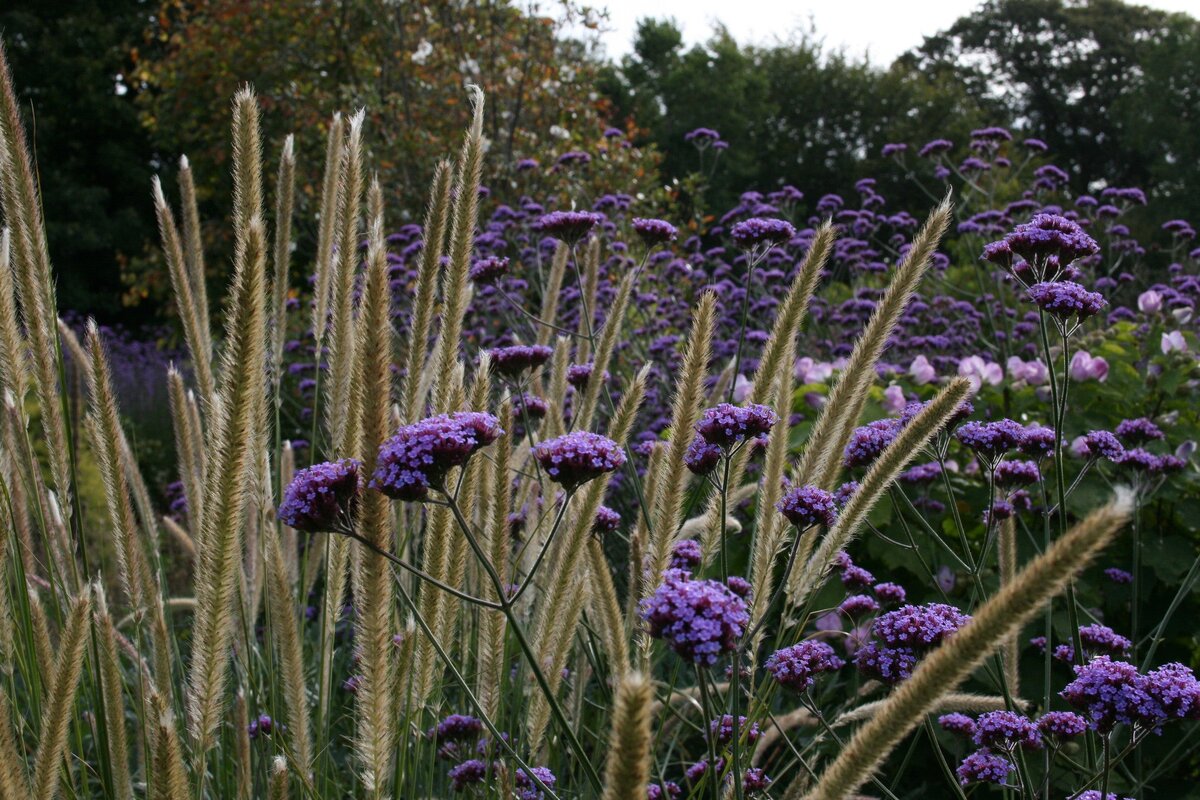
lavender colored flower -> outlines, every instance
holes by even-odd
[[[679,233],[673,224],[661,219],[633,218],[632,223],[633,228],[646,245],[650,246],[675,241]]]
[[[1017,747],[1028,749],[1037,749],[1042,746],[1041,735],[1036,725],[1025,716],[1006,710],[998,710],[982,714],[976,721],[976,728],[972,739],[977,746],[1011,751]]]
[[[1031,485],[1038,482],[1041,478],[1041,474],[1036,462],[1030,461],[1010,461],[1006,460],[997,464],[995,470],[995,481],[998,486],[1006,487]]]
[[[743,791],[747,794],[756,794],[767,790],[772,783],[772,779],[768,777],[763,769],[755,767],[751,767],[745,771],[743,779]]]
[[[1104,653],[1109,655],[1118,656],[1131,649],[1132,643],[1128,638],[1118,634],[1110,627],[1099,624],[1089,624],[1079,628],[1080,641],[1086,651],[1097,654]]]
[[[597,508],[596,515],[592,525],[591,532],[596,535],[601,535],[615,531],[619,526],[621,521],[621,517],[619,513],[613,509],[607,506],[602,505]]]
[[[836,671],[845,666],[845,662],[835,654],[834,650],[826,643],[814,640],[806,640],[794,645],[774,652],[765,663],[765,669],[783,686],[797,692],[807,691],[812,686],[819,675]]]
[[[873,590],[877,599],[883,603],[903,603],[906,598],[906,590],[898,584],[890,582],[884,582],[875,585]]]
[[[738,223],[731,229],[730,234],[736,243],[745,249],[751,249],[766,245],[780,245],[785,244],[796,236],[796,229],[787,220],[760,218],[755,217]]]
[[[543,345],[514,345],[491,349],[489,353],[493,367],[501,374],[513,377],[520,375],[524,371],[538,367],[546,363],[553,354],[553,348]]]
[[[278,518],[286,525],[298,531],[309,532],[322,532],[340,530],[354,514],[361,481],[359,472],[361,465],[356,459],[342,459],[335,462],[319,463],[297,472],[286,489],[277,513]]]
[[[903,154],[908,149],[908,145],[904,143],[885,143],[881,150],[881,156],[885,158],[891,157]]]
[[[923,158],[944,153],[951,149],[954,145],[951,141],[944,139],[935,139],[925,144],[919,151],[918,155]]]
[[[542,800],[545,796],[544,791],[539,787],[538,783],[553,791],[556,783],[556,776],[547,768],[543,766],[531,767],[528,774],[524,767],[518,767],[515,772],[515,783],[517,790],[517,800]],[[537,781],[533,781],[535,776]]]
[[[776,507],[790,523],[803,530],[818,524],[832,526],[836,520],[837,511],[834,499],[829,493],[815,486],[798,486],[789,488]]]
[[[910,677],[918,659],[917,655],[912,649],[904,647],[888,647],[872,640],[855,653],[854,664],[864,676],[889,684],[896,684]]]
[[[1119,585],[1127,585],[1133,583],[1133,577],[1131,573],[1122,569],[1115,567],[1111,567],[1104,570],[1105,576],[1111,581]]]
[[[595,212],[581,211],[555,211],[544,215],[537,221],[537,228],[547,235],[557,238],[569,245],[573,245],[588,235],[592,229],[604,221],[604,215]]]
[[[436,741],[440,743],[449,742],[476,741],[481,734],[483,729],[482,721],[472,716],[459,714],[451,714],[437,724],[436,728],[431,732]]]
[[[1030,222],[1018,225],[1004,239],[985,248],[984,258],[1008,269],[1013,268],[1013,255],[1018,256],[1037,268],[1039,280],[1049,277],[1046,273],[1051,264],[1065,266],[1076,260],[1099,252],[1099,245],[1076,222],[1056,214],[1042,213],[1034,216]]]
[[[975,735],[976,726],[975,721],[970,717],[962,713],[954,712],[938,717],[939,726],[944,730],[952,734],[966,738],[971,738]]]
[[[1107,306],[1107,301],[1099,293],[1089,291],[1079,284],[1071,281],[1057,281],[1037,283],[1029,288],[1028,296],[1039,308],[1060,319],[1069,319],[1074,317],[1082,319],[1096,315]]]
[[[577,389],[581,390],[587,386],[594,372],[594,362],[588,362],[584,364],[576,364],[568,367],[567,376],[567,380],[569,384]],[[602,382],[607,383],[611,378],[610,373],[605,369],[602,378]]]
[[[1179,662],[1165,664],[1145,675],[1145,690],[1161,707],[1165,719],[1192,720],[1200,719],[1200,685],[1191,669]]]
[[[726,581],[726,585],[738,596],[745,600],[750,600],[753,593],[753,588],[749,581],[742,577],[735,575],[730,575]]]
[[[1017,446],[1019,451],[1026,455],[1039,458],[1046,458],[1053,454],[1055,450],[1056,441],[1053,429],[1040,425],[1031,425],[1025,429]]]
[[[539,420],[545,417],[549,410],[547,402],[542,398],[536,395],[529,393],[524,393],[514,401],[514,410],[519,418],[527,415],[531,420]]]
[[[1006,758],[995,754],[985,748],[976,751],[967,756],[956,769],[956,773],[962,786],[966,786],[975,783],[984,783],[1003,784],[1014,767]]]
[[[1091,789],[1083,792],[1077,795],[1073,793],[1068,796],[1069,800],[1102,800],[1100,790]],[[1135,800],[1134,798],[1126,797],[1120,797],[1115,793],[1109,792],[1104,800]]]
[[[895,439],[901,430],[902,424],[899,420],[888,418],[869,423],[854,430],[844,452],[844,465],[851,468],[869,466]]]
[[[723,455],[721,448],[714,444],[709,443],[703,436],[697,435],[693,439],[686,451],[684,458],[685,466],[693,473],[699,475],[707,475],[715,469]]]
[[[844,508],[852,496],[859,488],[859,483],[855,481],[850,481],[840,485],[837,490],[833,493],[833,498],[835,505],[838,509]]]
[[[1088,727],[1087,720],[1075,713],[1062,711],[1051,711],[1043,714],[1036,722],[1038,729],[1044,737],[1054,737],[1060,740],[1065,739],[1077,738],[1085,733]]]
[[[869,587],[875,583],[875,577],[867,570],[857,565],[849,564],[841,569],[840,579],[844,586],[851,589],[864,589]]]
[[[1118,461],[1124,455],[1125,449],[1113,434],[1107,431],[1098,430],[1087,433],[1083,442],[1086,455],[1091,458],[1105,458],[1111,461]]]
[[[1144,417],[1140,418],[1122,420],[1116,427],[1115,434],[1121,441],[1127,444],[1140,444],[1165,438],[1163,431],[1150,419]]]
[[[743,407],[736,406],[729,403],[722,403],[704,411],[695,427],[696,432],[708,442],[723,448],[730,448],[741,441],[768,433],[777,420],[774,410],[767,405],[753,404]]]
[[[1069,704],[1089,717],[1094,727],[1102,733],[1108,733],[1117,724],[1141,724],[1152,728],[1157,726],[1163,718],[1163,709],[1146,690],[1146,681],[1134,665],[1102,655],[1096,657],[1086,664],[1074,667],[1076,678],[1066,686],[1060,694]]]
[[[700,127],[687,132],[684,136],[684,141],[696,143],[699,145],[706,144],[720,140],[720,133],[712,128]]]
[[[1149,473],[1159,472],[1161,462],[1160,458],[1142,448],[1132,448],[1124,451],[1120,457],[1115,461],[1118,465],[1136,472]]]
[[[937,603],[922,606],[908,605],[878,617],[872,627],[873,635],[887,645],[895,647],[908,647],[923,650],[932,648],[970,621],[970,617],[951,605]]]
[[[1009,418],[988,422],[969,422],[963,425],[956,431],[955,436],[959,442],[976,452],[981,458],[993,460],[1016,448],[1022,440],[1025,432],[1024,427]]]
[[[668,781],[661,784],[652,784],[647,787],[647,800],[674,800],[682,795],[682,788],[677,784],[671,781]]]
[[[715,664],[721,654],[734,651],[750,619],[746,603],[724,584],[709,580],[694,580],[686,573],[676,570],[668,570],[653,595],[641,603],[641,616],[647,622],[650,636],[663,639],[680,657],[698,664]]]
[[[702,564],[703,558],[702,550],[699,542],[693,539],[682,539],[672,547],[671,556],[668,568],[685,570],[690,572],[695,570]]]
[[[875,612],[880,609],[879,603],[872,596],[861,594],[856,594],[846,597],[839,606],[839,610],[851,617],[861,616]]]
[[[465,464],[471,455],[494,442],[503,432],[496,417],[482,412],[456,412],[431,417],[403,427],[380,447],[376,468],[369,486],[395,499],[412,501],[424,498],[430,487],[436,487],[450,468]]]
[[[469,277],[475,283],[483,285],[491,285],[508,273],[510,259],[501,257],[488,257],[477,260],[470,268]]]
[[[612,440],[602,435],[584,431],[576,431],[556,438],[538,443],[532,453],[552,481],[572,490],[585,483],[606,473],[612,472],[624,465],[626,458],[624,451]]]
[[[719,718],[712,720],[709,725],[709,734],[718,745],[728,745],[733,741],[734,729],[734,719],[732,715],[726,714]],[[746,716],[739,716],[737,724],[738,737],[744,737],[745,741],[753,743],[761,736],[761,731],[757,724],[749,724]]]

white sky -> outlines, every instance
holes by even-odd
[[[769,43],[786,38],[792,31],[808,29],[812,23],[828,49],[844,47],[853,55],[868,54],[874,63],[887,64],[898,55],[922,42],[923,37],[948,27],[959,17],[969,13],[981,4],[979,0],[825,0],[819,3],[808,0],[610,0],[592,0],[595,7],[608,9],[610,32],[603,34],[602,40],[609,55],[615,58],[630,53],[638,19],[649,16],[657,18],[673,17],[681,26],[686,44],[691,45],[709,39],[715,21],[722,21],[739,42]],[[1200,0],[1141,0],[1141,4],[1170,11],[1183,11],[1200,16]]]

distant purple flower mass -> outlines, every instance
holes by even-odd
[[[286,489],[277,513],[278,519],[295,530],[306,532],[324,532],[336,530],[353,518],[361,481],[360,475],[361,463],[354,459],[343,459],[333,462],[323,462],[298,471]]]

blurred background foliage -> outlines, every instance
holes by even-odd
[[[319,179],[325,126],[333,111],[367,107],[373,154],[401,223],[416,219],[435,160],[452,152],[465,119],[463,84],[478,83],[488,93],[488,185],[508,199],[533,191],[539,173],[520,175],[513,168],[520,159],[537,159],[544,174],[563,153],[582,149],[594,159],[580,178],[596,190],[646,194],[656,206],[673,203],[676,220],[702,220],[706,209],[728,209],[743,190],[795,185],[813,199],[881,172],[883,144],[948,138],[962,143],[972,128],[1000,124],[1044,139],[1079,191],[1095,191],[1089,176],[1146,189],[1159,215],[1200,218],[1200,196],[1187,189],[1200,183],[1200,23],[1194,18],[1108,0],[991,0],[888,65],[824,47],[818,30],[796,30],[772,46],[741,44],[718,28],[708,42],[688,48],[673,21],[646,19],[640,24],[631,54],[614,63],[597,43],[604,15],[568,1],[530,8],[506,1],[391,3],[368,0],[8,0],[0,11],[0,22],[34,135],[62,307],[133,325],[163,317],[166,293],[149,196],[150,175],[171,176],[182,153],[193,161],[212,238],[220,235],[229,181],[224,152],[230,114],[228,99],[240,83],[253,82],[262,99],[269,162],[287,133],[296,132],[300,166],[298,264],[312,248],[314,183]],[[699,126],[714,128],[731,144],[711,173],[682,135]],[[897,182],[890,192],[901,208],[926,204],[915,182]],[[627,133],[631,148],[609,151],[601,133],[610,125]]]

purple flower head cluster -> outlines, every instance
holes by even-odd
[[[1083,450],[1086,457],[1095,459],[1103,458],[1113,461],[1121,459],[1125,452],[1125,448],[1111,432],[1100,430],[1087,433],[1083,439]]]
[[[950,150],[954,145],[951,141],[944,139],[935,139],[922,146],[918,153],[919,156],[925,158],[930,157],[944,153]]]
[[[839,604],[838,609],[843,613],[852,618],[865,616],[877,612],[880,608],[878,601],[869,595],[863,594],[854,594],[848,596]]]
[[[594,372],[594,362],[588,362],[583,364],[569,365],[567,373],[567,382],[578,390],[584,389],[588,384]],[[605,369],[602,378],[602,382],[607,383],[611,378],[610,373]]]
[[[982,714],[976,721],[973,741],[977,746],[999,749],[1011,752],[1018,747],[1026,749],[1038,749],[1042,747],[1041,733],[1035,723],[1024,716],[1011,711],[999,710]]]
[[[555,211],[544,215],[537,221],[537,228],[542,232],[548,235],[561,240],[569,245],[573,245],[588,235],[592,229],[604,221],[604,215],[595,212],[581,211]]]
[[[704,437],[697,435],[693,439],[686,451],[684,458],[685,466],[693,473],[699,475],[706,475],[712,472],[717,466],[722,458],[723,452],[720,447],[707,441]]]
[[[726,714],[719,718],[712,720],[709,725],[709,734],[718,745],[728,745],[733,741],[734,729],[734,719],[732,715]],[[745,716],[738,716],[737,731],[739,737],[744,737],[746,742],[753,743],[761,736],[761,731],[757,724],[750,724]]]
[[[797,644],[777,651],[770,656],[765,663],[765,669],[783,686],[797,692],[805,692],[813,685],[817,677],[825,673],[835,672],[846,664],[827,643],[814,640],[806,640]]]
[[[361,481],[360,474],[361,463],[354,459],[342,459],[338,461],[319,463],[298,471],[285,491],[276,515],[284,524],[298,531],[309,532],[339,531],[354,515]]]
[[[632,227],[647,246],[651,246],[675,241],[679,233],[673,224],[661,219],[645,218],[633,218]]]
[[[976,730],[976,725],[974,720],[970,717],[962,713],[954,712],[938,717],[939,726],[944,730],[952,734],[966,738],[973,738]]]
[[[470,268],[469,276],[472,281],[481,285],[492,285],[509,272],[509,258],[490,256],[475,261]]]
[[[751,767],[746,770],[743,777],[743,790],[745,794],[750,795],[757,794],[766,791],[772,783],[772,779],[768,777],[763,769],[755,767]]]
[[[1080,642],[1086,652],[1093,654],[1105,654],[1113,656],[1122,655],[1132,648],[1132,642],[1126,637],[1119,635],[1110,627],[1099,624],[1089,624],[1079,628]]]
[[[1107,302],[1100,293],[1089,291],[1079,284],[1071,281],[1039,282],[1028,289],[1028,296],[1038,307],[1055,317],[1064,320],[1074,318],[1083,319],[1095,316],[1107,306]]]
[[[647,622],[650,636],[664,640],[680,657],[698,664],[715,664],[720,656],[735,649],[749,621],[746,602],[724,584],[710,580],[693,580],[688,572],[668,570],[652,596],[641,602],[641,616]]]
[[[661,784],[652,784],[647,787],[647,800],[674,800],[682,795],[682,788],[677,784],[671,781],[668,781]]]
[[[539,420],[544,418],[549,409],[547,402],[542,398],[536,395],[529,393],[523,393],[520,397],[515,399],[514,405],[514,409],[518,417],[528,416],[531,420]]]
[[[621,521],[621,517],[619,513],[613,509],[607,506],[602,505],[597,508],[596,515],[591,528],[591,532],[596,535],[601,535],[613,532],[619,527]]]
[[[536,368],[546,363],[553,354],[553,349],[545,345],[513,345],[505,347],[494,348],[488,351],[493,367],[500,373],[514,378],[527,370]]]
[[[431,487],[438,487],[449,469],[465,464],[472,454],[491,444],[504,432],[494,415],[481,412],[456,412],[428,418],[403,427],[380,447],[375,470],[369,486],[394,499],[413,501],[424,499]]]
[[[533,450],[533,455],[551,480],[571,490],[601,475],[613,472],[623,466],[626,460],[625,452],[611,439],[593,432],[578,431],[538,443]]]
[[[731,236],[738,245],[744,249],[749,250],[763,246],[784,245],[797,235],[793,225],[785,220],[762,218],[757,217],[742,221],[733,226],[730,232]]]
[[[714,142],[720,140],[720,133],[712,128],[700,127],[687,132],[684,136],[685,141],[702,145]]]
[[[844,465],[850,468],[870,466],[894,440],[901,430],[903,423],[892,417],[871,422],[854,430],[844,450]]]
[[[1025,431],[1024,427],[1010,418],[987,422],[969,422],[963,425],[956,431],[955,436],[958,441],[975,452],[981,459],[992,461],[1017,448],[1023,439]]]
[[[705,441],[723,448],[729,448],[748,439],[763,435],[769,432],[778,419],[772,407],[760,404],[753,404],[741,407],[728,403],[722,403],[714,407],[706,409],[695,426],[696,433]]]
[[[975,783],[982,783],[1003,784],[1014,767],[1009,760],[984,748],[972,753],[965,758],[956,769],[956,773],[962,786],[966,786]]]
[[[453,742],[475,742],[481,734],[483,729],[482,721],[472,716],[459,714],[451,714],[437,724],[431,734],[438,743]]]
[[[545,766],[530,767],[529,773],[522,767],[518,767],[515,772],[515,784],[518,791],[516,797],[520,800],[544,800],[545,794],[538,784],[549,789],[553,790],[557,780],[555,775]]]
[[[668,569],[676,569],[691,572],[699,568],[703,561],[703,553],[699,542],[694,539],[684,539],[676,543],[672,548]]]
[[[1076,678],[1060,693],[1068,703],[1082,712],[1099,732],[1106,733],[1118,724],[1136,725],[1157,732],[1166,722],[1183,719],[1200,719],[1200,685],[1190,668],[1178,663],[1167,664],[1143,676],[1132,664],[1101,655],[1084,665],[1075,667]]]
[[[1102,800],[1101,794],[1101,790],[1091,789],[1083,792],[1077,795],[1069,795],[1074,800]],[[1115,793],[1109,792],[1103,800],[1135,800],[1134,798],[1126,797],[1120,797]]]
[[[1025,455],[1041,459],[1051,456],[1055,450],[1056,442],[1053,429],[1045,426],[1035,424],[1027,427],[1018,445],[1018,450]]]
[[[1075,713],[1063,711],[1051,711],[1043,714],[1036,722],[1038,729],[1044,737],[1053,737],[1060,740],[1076,738],[1083,735],[1088,727],[1087,720]]]
[[[795,486],[788,489],[776,507],[788,521],[798,528],[804,530],[818,524],[832,527],[837,517],[837,508],[832,495],[816,486]]]
[[[909,677],[919,658],[946,639],[969,621],[970,617],[950,605],[933,603],[924,606],[908,605],[882,615],[876,619],[871,628],[872,641],[856,653],[855,664],[864,675],[889,683],[896,683]]]
[[[449,770],[448,775],[451,781],[452,789],[457,792],[464,791],[467,787],[483,783],[490,771],[488,763],[479,759],[471,759],[461,763]]]
[[[1118,439],[1127,444],[1141,444],[1155,440],[1163,440],[1165,436],[1161,428],[1148,418],[1143,417],[1139,418],[1122,420],[1115,429],[1115,434]]]
[[[995,480],[997,485],[1002,487],[1021,486],[1027,486],[1038,482],[1042,477],[1036,461],[1006,460],[997,464],[995,470]]]
[[[891,582],[883,582],[875,585],[873,589],[875,595],[878,600],[883,603],[903,603],[906,598],[906,590],[898,584]]]
[[[1039,280],[1049,280],[1059,265],[1066,266],[1078,259],[1087,257],[1099,252],[1099,245],[1076,222],[1056,214],[1042,213],[1034,216],[1030,222],[1018,225],[1002,240],[988,245],[983,253],[985,259],[1011,270],[1014,266],[1014,255],[1023,259],[1029,264],[1033,265]]]

